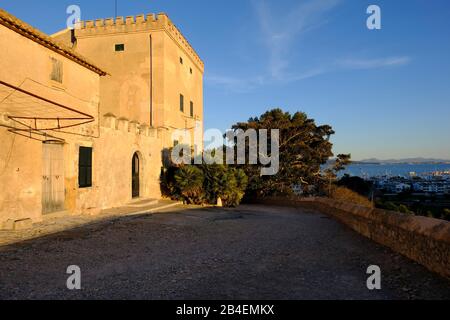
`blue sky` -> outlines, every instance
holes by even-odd
[[[377,158],[433,157],[450,159],[450,0],[370,0],[320,0],[316,1],[288,0],[194,0],[190,1],[180,0],[119,0],[119,14],[123,16],[154,12],[166,12],[192,44],[205,63],[205,127],[226,130],[234,123],[259,115],[269,108],[280,107],[288,111],[304,111],[319,124],[331,124],[337,133],[333,138],[335,153],[351,153],[354,159]],[[75,4],[81,7],[83,20],[114,16],[114,0],[89,1],[81,0],[18,0],[10,1],[0,0],[0,7],[47,33],[53,33],[65,27],[67,5]],[[382,30],[368,30],[366,26],[366,9],[371,4],[380,5],[382,15]]]

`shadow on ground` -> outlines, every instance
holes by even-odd
[[[273,207],[254,205],[247,205],[234,209],[188,207],[171,209],[161,214],[147,214],[102,220],[50,235],[0,248],[0,299],[446,299],[450,298],[450,283],[419,265],[363,237],[323,214],[298,208]],[[367,266],[380,265],[382,272],[382,290],[369,291],[366,286]],[[81,268],[82,290],[71,291],[66,288],[66,268],[74,264]]]

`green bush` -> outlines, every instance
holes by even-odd
[[[219,194],[222,199],[225,206],[235,206],[239,205],[245,193],[245,190],[247,186],[248,180],[246,175],[242,169],[238,169],[230,167],[228,169],[223,176],[221,181],[222,189]]]
[[[181,195],[188,204],[202,204],[204,197],[203,185],[204,179],[203,171],[195,166],[182,166],[176,172],[174,177],[177,184],[177,188],[179,189],[179,195]]]
[[[449,221],[450,221],[450,209],[444,209],[443,216],[442,214],[442,219]]]
[[[223,193],[224,185],[224,177],[226,173],[227,169],[224,165],[212,164],[211,165],[203,164],[201,167],[204,173],[205,177],[204,190],[206,199],[208,204],[213,204],[217,203],[218,197],[222,197]]]
[[[372,202],[367,199],[367,197],[362,196],[359,194],[345,187],[334,187],[331,191],[331,198],[337,200],[356,204],[370,208],[374,208]]]
[[[180,195],[177,187],[177,183],[175,181],[175,173],[177,172],[178,168],[173,166],[167,168],[163,168],[161,172],[160,181],[161,192],[163,196],[168,197],[174,200],[183,200]]]
[[[403,204],[398,204],[398,205],[390,201],[384,203],[381,202],[376,206],[382,209],[399,212],[401,213],[410,214],[414,215],[414,212],[410,210],[411,209],[407,206]]]
[[[184,201],[189,204],[216,204],[220,197],[224,206],[235,206],[239,205],[245,193],[248,181],[247,177],[243,170],[234,168],[230,166],[214,164],[204,164],[198,166],[188,165],[177,167],[173,166],[163,169],[161,176],[161,190],[164,196],[177,200]]]
[[[402,204],[401,203],[398,207],[398,211],[402,213],[409,214],[413,214],[415,213],[410,210],[409,209],[406,205]]]

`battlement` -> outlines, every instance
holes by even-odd
[[[158,138],[157,129],[148,126],[148,125],[140,123],[136,121],[131,121],[128,119],[123,117],[117,118],[113,113],[108,113],[103,116],[104,121],[103,128],[111,129],[116,131],[120,131],[124,133],[137,136],[141,136],[153,138]]]
[[[78,22],[76,29],[76,36],[81,38],[84,37],[91,37],[103,35],[122,33],[130,33],[152,31],[165,31],[184,49],[203,72],[204,68],[204,64],[192,46],[165,13],[160,13],[156,14],[152,14],[122,17],[92,20],[82,21]]]

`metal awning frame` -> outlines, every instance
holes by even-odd
[[[43,141],[48,141],[48,138],[62,142],[64,142],[64,139],[56,137],[46,132],[47,131],[53,131],[75,127],[94,122],[95,118],[88,114],[38,95],[0,80],[0,84],[14,90],[10,95],[14,94],[15,92],[19,92],[25,94],[34,98],[62,109],[74,113],[74,117],[62,117],[40,116],[33,117],[31,116],[7,115],[7,118],[11,120],[20,127],[6,125],[0,125],[7,128],[9,132],[23,136],[34,140]],[[39,128],[39,121],[56,121],[57,125]],[[68,120],[71,123],[67,123]],[[72,121],[78,121],[75,123]]]

